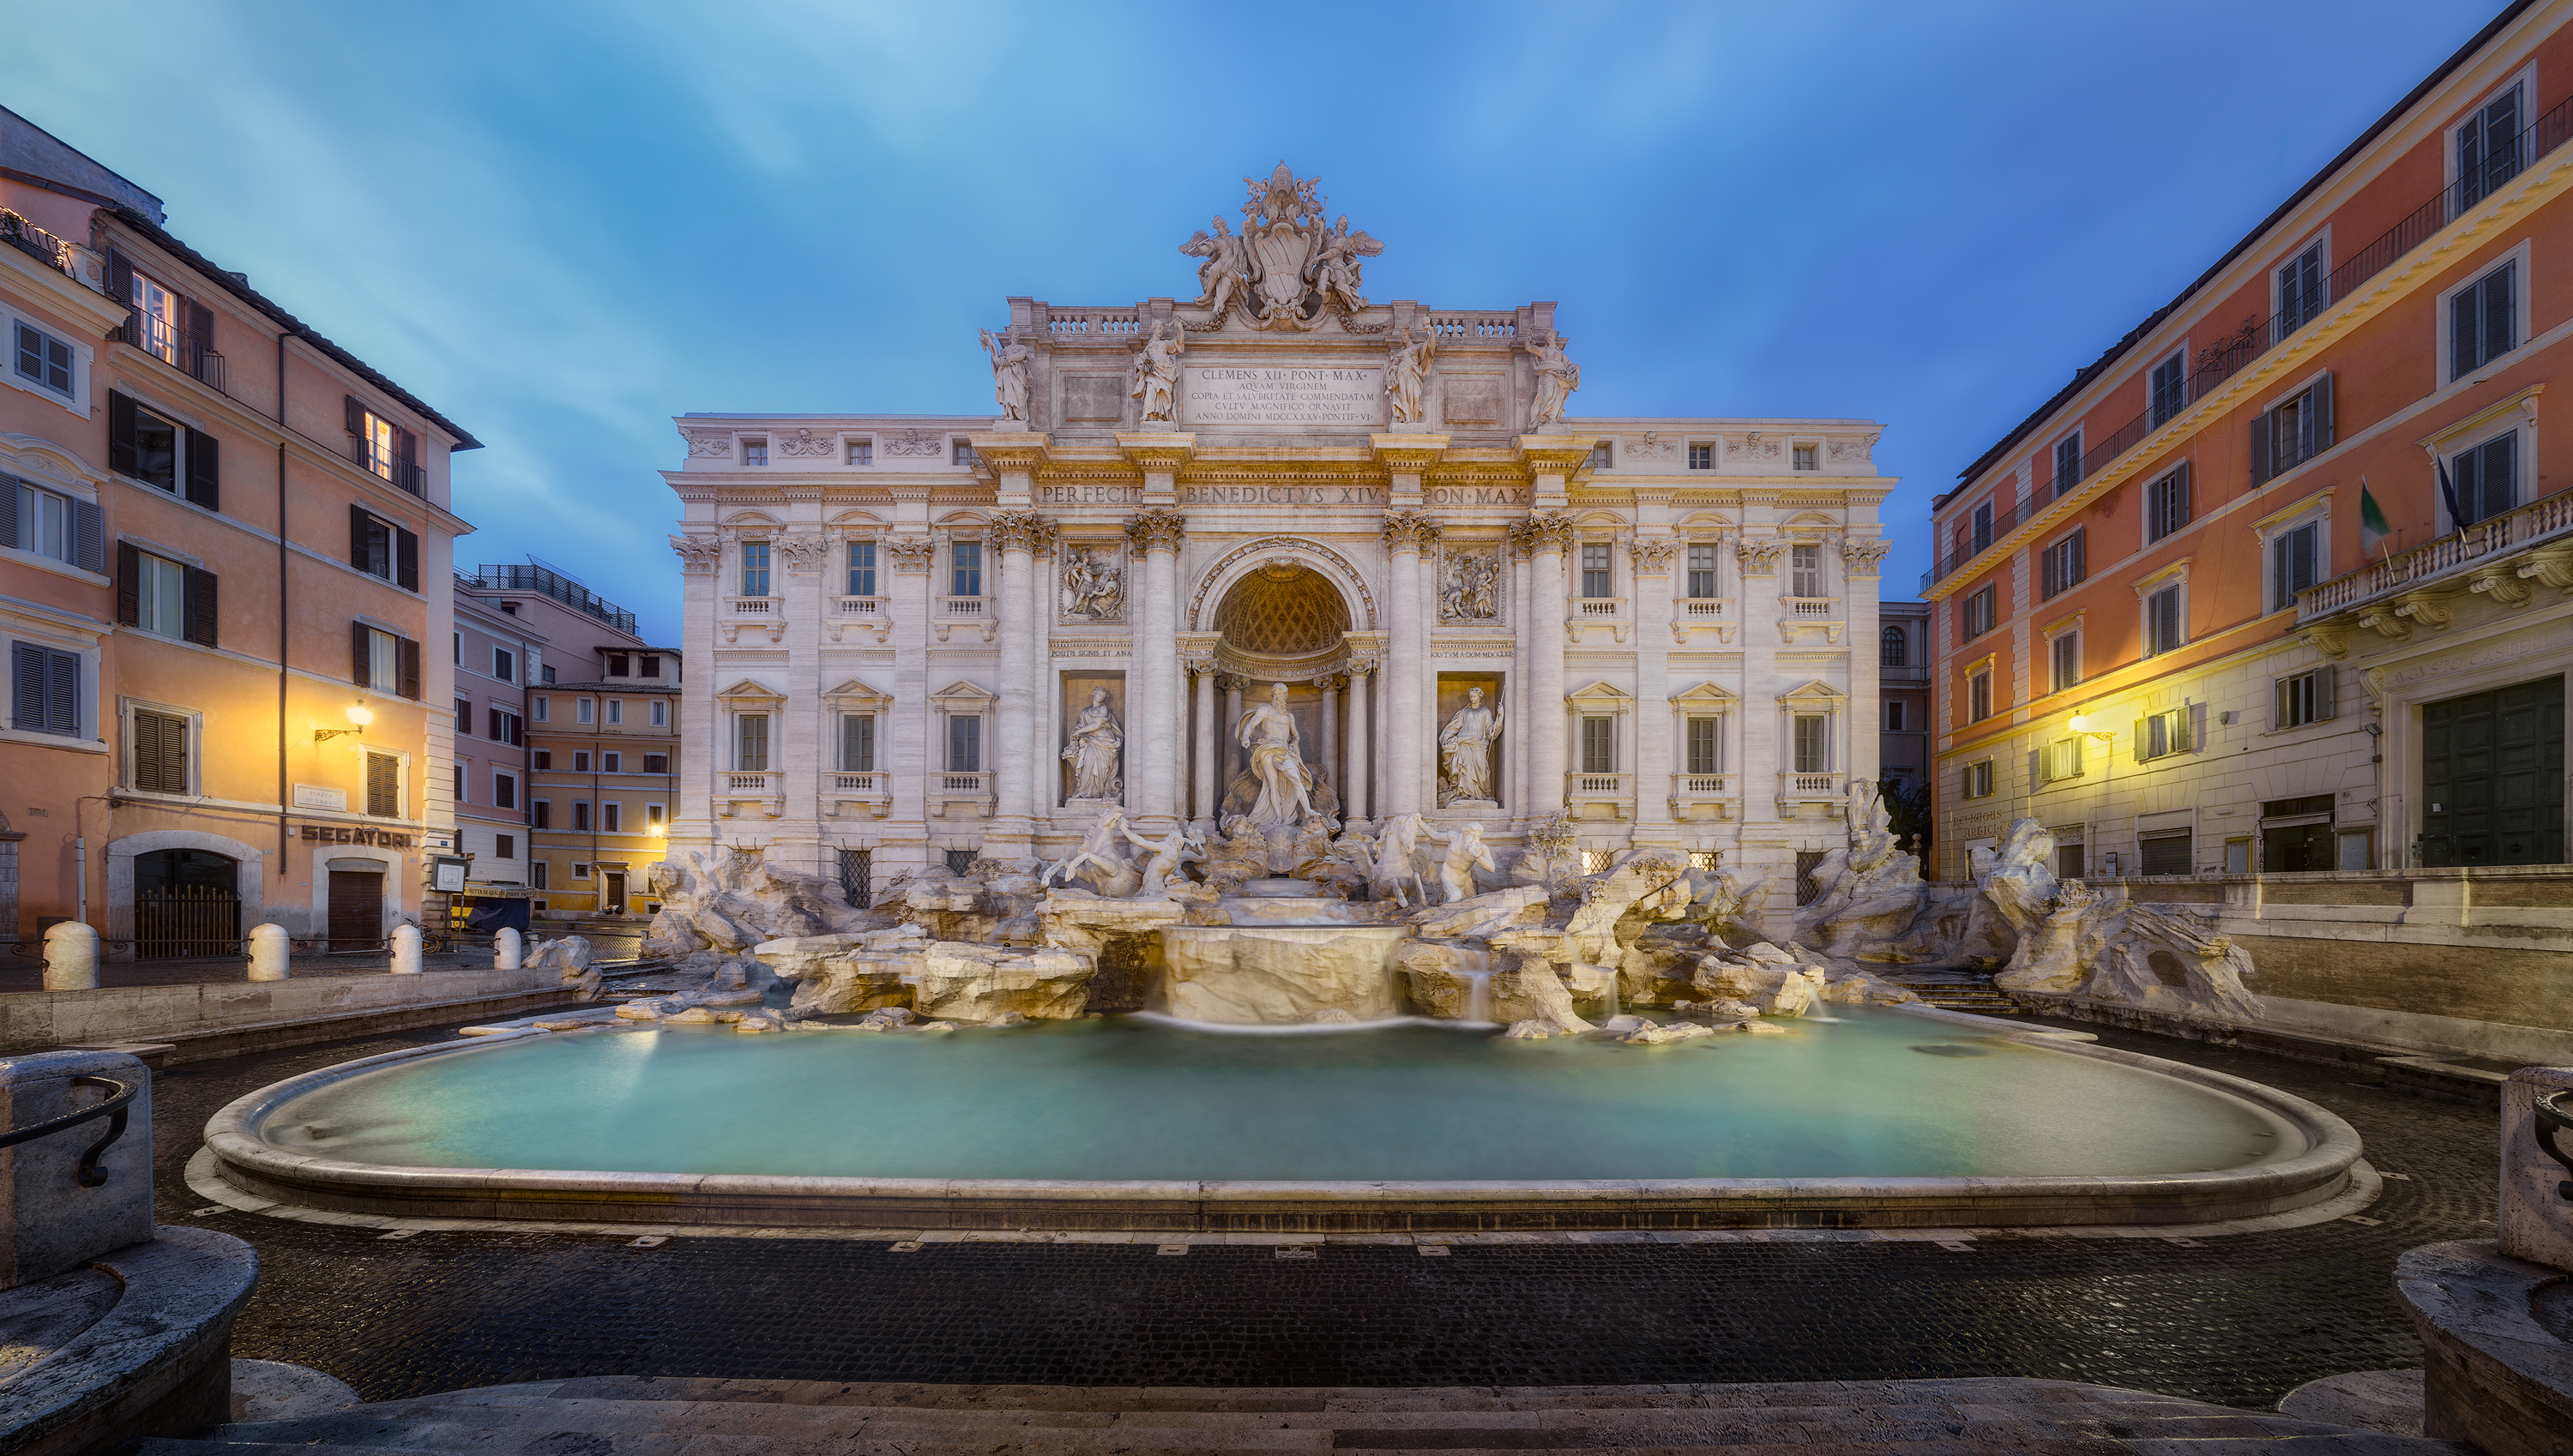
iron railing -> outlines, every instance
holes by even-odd
[[[200,380],[220,392],[225,392],[225,358],[212,347],[211,339],[173,320],[131,309],[118,335],[126,343]]]
[[[134,896],[136,957],[140,960],[171,960],[226,955],[244,943],[239,922],[241,902],[237,894],[216,887],[199,885],[138,890]]]
[[[2265,320],[2247,318],[2235,333],[2199,351],[2177,398],[2158,420],[2150,407],[2084,452],[2071,479],[2041,481],[2025,504],[1997,505],[1991,529],[1935,558],[1920,580],[1923,591],[1962,568],[2026,518],[2037,513],[2075,485],[2107,467],[2152,431],[2349,297],[2373,277],[2415,249],[2573,137],[2573,99],[2569,99],[2518,133],[2506,152],[2497,148],[2479,171],[2448,185],[2338,266],[2322,280],[2319,298],[2300,297]]]
[[[636,629],[637,617],[600,597],[581,584],[543,567],[531,564],[485,565],[478,567],[475,582],[484,589],[527,590],[544,594],[631,635]]]
[[[76,1182],[83,1187],[97,1187],[107,1182],[107,1174],[97,1166],[104,1153],[127,1129],[131,1106],[141,1087],[98,1076],[78,1076],[68,1080],[72,1088],[92,1088],[109,1093],[98,1104],[0,1134],[0,1149],[16,1145],[104,1116],[111,1118],[107,1132],[82,1153],[76,1168]]]
[[[13,211],[0,208],[0,240],[77,280],[78,272],[71,245]]]
[[[426,469],[414,461],[400,458],[387,461],[379,459],[369,440],[363,436],[352,437],[350,452],[353,462],[366,472],[377,475],[409,493],[426,496]]]

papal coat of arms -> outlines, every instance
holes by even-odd
[[[1334,309],[1344,318],[1368,307],[1360,292],[1362,259],[1381,255],[1382,245],[1363,232],[1350,232],[1345,215],[1327,223],[1325,201],[1317,192],[1318,179],[1296,180],[1283,160],[1268,180],[1245,178],[1249,191],[1239,235],[1220,216],[1212,221],[1213,233],[1198,231],[1179,251],[1203,260],[1199,272],[1202,293],[1195,306],[1212,311],[1206,329],[1220,328],[1230,311],[1238,309],[1259,329],[1303,331],[1317,327]]]

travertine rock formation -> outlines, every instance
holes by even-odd
[[[927,1019],[982,1024],[1014,1012],[1029,1020],[1070,1020],[1082,1016],[1096,963],[1089,957],[1051,949],[1024,953],[989,945],[935,942],[919,954],[913,1007]]]
[[[764,943],[754,949],[756,959],[781,980],[796,983],[789,1013],[792,1017],[847,1014],[911,1006],[913,994],[907,980],[930,941],[917,926],[907,925],[888,930],[846,935],[786,938]]]
[[[758,850],[721,849],[704,851],[676,850],[650,871],[651,885],[661,904],[641,947],[645,959],[695,960],[710,970],[713,959],[743,956],[755,946],[775,939],[855,932],[879,927],[883,921],[848,904],[838,883],[771,865]]]
[[[1286,1024],[1308,1022],[1325,1012],[1340,1012],[1359,1022],[1402,1015],[1401,996],[1391,973],[1394,956],[1404,941],[1398,927],[1246,925],[1238,923],[1227,927],[1179,927],[1162,933],[1166,973],[1152,1007],[1187,1020],[1232,1024]]]

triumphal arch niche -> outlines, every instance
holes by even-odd
[[[1286,166],[1245,180],[1244,200],[1178,240],[1175,283],[1195,272],[1195,296],[1076,308],[1016,297],[980,341],[993,376],[991,407],[973,414],[681,415],[680,532],[692,672],[674,846],[755,843],[776,860],[866,888],[925,864],[1062,859],[1111,823],[1145,836],[1458,831],[1479,823],[1502,868],[1537,830],[1602,862],[1628,846],[1662,845],[1772,874],[1771,908],[1792,910],[1798,860],[1846,844],[1848,788],[1877,768],[1878,504],[1893,484],[1872,463],[1880,425],[1859,419],[1586,416],[1572,411],[1584,379],[1551,302],[1473,311],[1370,296],[1387,249]]]

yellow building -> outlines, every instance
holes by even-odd
[[[662,859],[678,780],[680,655],[672,649],[647,647],[635,638],[623,644],[597,647],[585,662],[565,653],[528,691],[530,882],[538,913],[552,918],[609,916],[648,917],[658,906],[649,893],[649,869]]]

